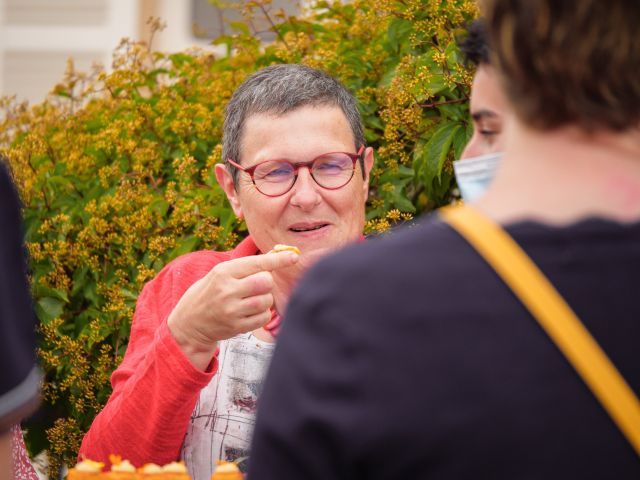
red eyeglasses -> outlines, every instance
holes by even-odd
[[[357,154],[342,152],[332,152],[323,154],[310,161],[294,163],[284,160],[268,160],[246,168],[228,158],[228,162],[236,168],[250,175],[254,186],[264,195],[274,197],[287,193],[294,185],[298,176],[298,170],[302,167],[309,168],[311,176],[316,183],[324,189],[335,190],[344,187],[354,176],[356,161],[360,159],[365,147],[361,146]]]

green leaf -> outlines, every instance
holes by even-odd
[[[460,159],[462,153],[466,145],[470,141],[472,131],[465,128],[459,128],[455,133],[452,141],[454,150],[454,159]]]
[[[423,175],[425,184],[428,188],[435,178],[440,178],[444,164],[448,154],[455,134],[463,126],[459,123],[449,122],[440,126],[431,137],[425,147],[425,161]]]
[[[432,91],[431,93],[434,97],[440,94],[447,92],[449,88],[445,82],[443,73],[434,72],[429,82],[425,86]]]
[[[34,296],[37,298],[46,298],[48,297],[60,300],[65,303],[69,303],[69,299],[66,292],[63,290],[51,288],[43,285],[36,285],[34,289]]]
[[[124,298],[133,302],[137,301],[138,295],[138,293],[130,291],[130,290],[123,288],[121,290]]]
[[[366,117],[365,121],[365,125],[370,128],[374,128],[381,131],[384,131],[384,125],[381,120],[378,116],[371,115],[371,116]]]
[[[427,142],[424,138],[420,138],[416,143],[413,150],[413,168],[415,177],[421,178],[421,174],[425,160],[425,149]]]
[[[96,282],[92,279],[84,284],[83,293],[84,298],[89,301],[95,306],[98,306],[100,302],[100,299],[97,293],[96,288]]]
[[[42,297],[36,304],[36,312],[39,319],[44,323],[48,323],[52,320],[61,316],[64,310],[64,302],[60,299],[49,297]]]
[[[449,173],[443,172],[440,178],[434,179],[428,191],[431,201],[436,207],[443,205],[446,201],[446,197],[451,185],[452,176]]]
[[[436,106],[442,117],[450,120],[463,122],[467,118],[468,114],[468,110],[465,105],[455,104],[444,104]],[[439,102],[447,100],[444,97],[440,97]]]
[[[445,53],[447,60],[449,66],[452,67],[456,65],[459,65],[463,63],[463,58],[457,45],[454,41],[445,47]]]
[[[221,9],[229,8],[233,6],[230,2],[221,0],[208,0],[208,1],[212,6],[217,7]]]
[[[148,208],[150,212],[158,213],[161,217],[165,217],[170,206],[169,202],[162,198],[157,199],[152,201]]]
[[[415,207],[412,202],[403,195],[399,194],[393,197],[392,201],[395,206],[400,210],[404,212],[415,212]]]
[[[156,259],[153,264],[152,267],[154,271],[159,272],[165,266],[165,262],[164,262],[160,259]]]
[[[408,167],[404,165],[399,165],[398,168],[397,173],[397,177],[400,178],[408,178],[412,179],[414,177],[415,173],[413,169]]]
[[[231,21],[233,22],[229,22],[229,26],[245,35],[250,35],[249,27],[244,23],[239,21]]]
[[[389,86],[396,75],[396,71],[398,62],[397,61],[391,65],[388,69],[380,78],[378,82],[378,86],[385,88],[389,87]]]
[[[177,257],[186,253],[192,252],[200,241],[198,237],[194,236],[190,236],[180,242],[177,247],[172,250],[169,255],[169,261]]]
[[[184,53],[175,53],[169,56],[169,57],[174,64],[174,65],[179,66],[180,66],[186,63],[192,63],[194,59],[191,55]]]
[[[390,22],[387,32],[387,41],[389,46],[391,47],[393,51],[398,51],[400,46],[408,36],[413,27],[412,22],[395,16]]]
[[[71,94],[68,92],[64,90],[60,89],[54,89],[53,94],[62,97],[67,98],[71,98]]]
[[[383,209],[372,209],[366,212],[366,219],[367,221],[380,217],[383,213]]]

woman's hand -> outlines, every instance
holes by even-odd
[[[180,299],[168,318],[168,327],[180,347],[197,369],[206,370],[217,348],[217,342],[261,327],[271,320],[271,307],[274,303],[275,272],[292,266],[298,262],[299,255],[288,251],[284,251],[239,258],[218,264],[204,277],[192,285]]]

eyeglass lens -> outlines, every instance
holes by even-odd
[[[342,153],[330,153],[317,158],[310,164],[310,172],[313,179],[322,187],[329,189],[337,189],[347,184],[354,174],[354,162],[349,155]],[[254,170],[253,180],[258,190],[267,195],[278,195],[286,193],[294,184],[298,168],[288,161],[278,160],[263,162]]]

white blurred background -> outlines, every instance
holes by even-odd
[[[152,49],[168,52],[180,51],[195,45],[216,50],[210,44],[212,39],[230,30],[225,21],[233,21],[239,19],[238,12],[213,6],[208,0],[0,0],[0,95],[17,95],[19,100],[27,100],[31,103],[39,103],[63,76],[67,58],[72,57],[77,70],[88,71],[94,62],[98,62],[109,68],[111,61],[111,55],[121,38],[126,37],[136,40],[149,40],[150,30],[147,21],[150,17],[157,17],[167,24],[167,28],[154,36]],[[273,0],[272,10],[283,8],[289,14],[295,14],[299,8],[290,0]],[[268,34],[262,38],[269,40]]]

